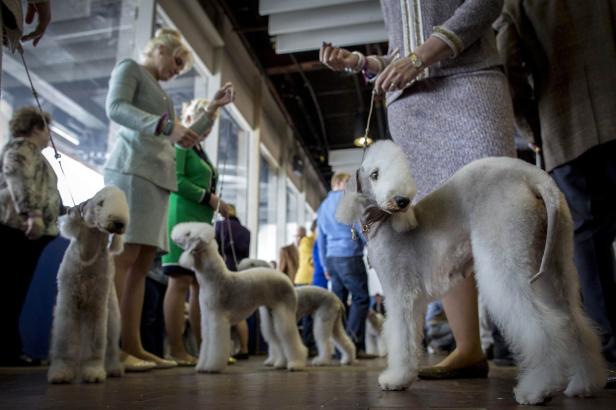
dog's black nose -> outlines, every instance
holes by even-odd
[[[394,199],[397,206],[401,209],[405,208],[410,203],[410,199],[400,196],[396,196]]]
[[[119,231],[123,230],[125,224],[122,222],[115,221],[112,223],[114,230]]]

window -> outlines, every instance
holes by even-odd
[[[278,181],[277,170],[266,158],[263,153],[260,155],[259,188],[259,196],[257,258],[269,261],[277,259],[277,237],[276,233],[277,219],[277,201]]]
[[[307,202],[305,204],[305,214],[304,225],[306,228],[309,233],[312,223],[316,217],[315,213]]]
[[[248,132],[242,129],[225,108],[221,110],[219,118],[219,133],[218,156],[217,167],[220,175],[218,192],[226,203],[232,204],[236,207],[237,215],[242,223],[246,223],[247,207],[247,176],[249,143],[248,136]]]
[[[298,192],[289,184],[287,184],[286,193],[286,244],[295,243],[296,237],[297,229],[299,225],[298,198]]]
[[[105,102],[110,74],[118,60],[130,56],[134,47],[134,28],[136,0],[111,1],[101,0],[85,1],[51,1],[53,17],[44,37],[37,47],[25,46],[25,58],[43,109],[51,114],[53,121],[51,130],[57,147],[62,154],[69,185],[76,201],[81,202],[102,187],[101,169],[106,159],[109,122],[105,113]],[[8,134],[8,122],[14,110],[27,105],[36,106],[20,56],[5,52],[3,61],[2,100],[0,107],[0,128],[2,135],[0,143],[4,143]],[[64,203],[72,205],[70,198],[63,194]],[[83,168],[84,173],[79,171],[79,162]],[[31,31],[32,26],[25,28],[25,32]],[[51,159],[53,166],[57,165],[55,160]],[[59,173],[59,181],[64,179]]]

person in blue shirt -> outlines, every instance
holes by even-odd
[[[332,290],[346,306],[349,293],[351,294],[352,303],[348,313],[346,331],[357,346],[361,349],[364,338],[366,320],[370,301],[368,289],[368,279],[366,269],[362,257],[364,244],[362,240],[354,240],[349,226],[338,222],[335,216],[337,206],[343,195],[343,191],[350,177],[350,173],[337,173],[332,177],[331,184],[332,189],[322,203],[318,211],[317,236],[317,244],[319,252],[320,262],[327,278],[332,281]]]

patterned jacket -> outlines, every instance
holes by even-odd
[[[12,138],[2,149],[0,155],[0,223],[18,229],[24,230],[28,213],[37,210],[41,210],[45,228],[44,235],[58,235],[57,219],[62,206],[60,194],[57,187],[57,178],[51,166],[42,154],[36,145],[24,138]]]

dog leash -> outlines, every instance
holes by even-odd
[[[49,133],[49,137],[52,148],[54,152],[54,157],[57,161],[62,174],[65,180],[67,189],[72,202],[73,206],[76,206],[76,202],[73,195],[68,182],[68,178],[65,172],[60,159],[61,155],[58,151],[55,144],[52,134],[46,119],[41,105],[39,100],[37,91],[35,90],[28,66],[25,59],[23,47],[18,48],[22,61],[23,65],[25,69],[31,90],[33,96],[35,100],[43,122]]]
[[[231,248],[232,257],[237,269],[238,262],[235,247],[231,226],[229,217],[227,217],[221,221],[222,225],[221,234],[221,244],[220,244],[223,256],[226,264],[227,260],[227,256],[224,251],[225,239],[225,229],[226,227],[229,235],[229,244]],[[220,188],[218,197],[219,199],[215,212],[222,217],[220,213],[220,206],[222,199],[224,185],[223,182],[222,173],[220,176]],[[222,169],[226,169],[226,165],[228,156],[226,151]]]

